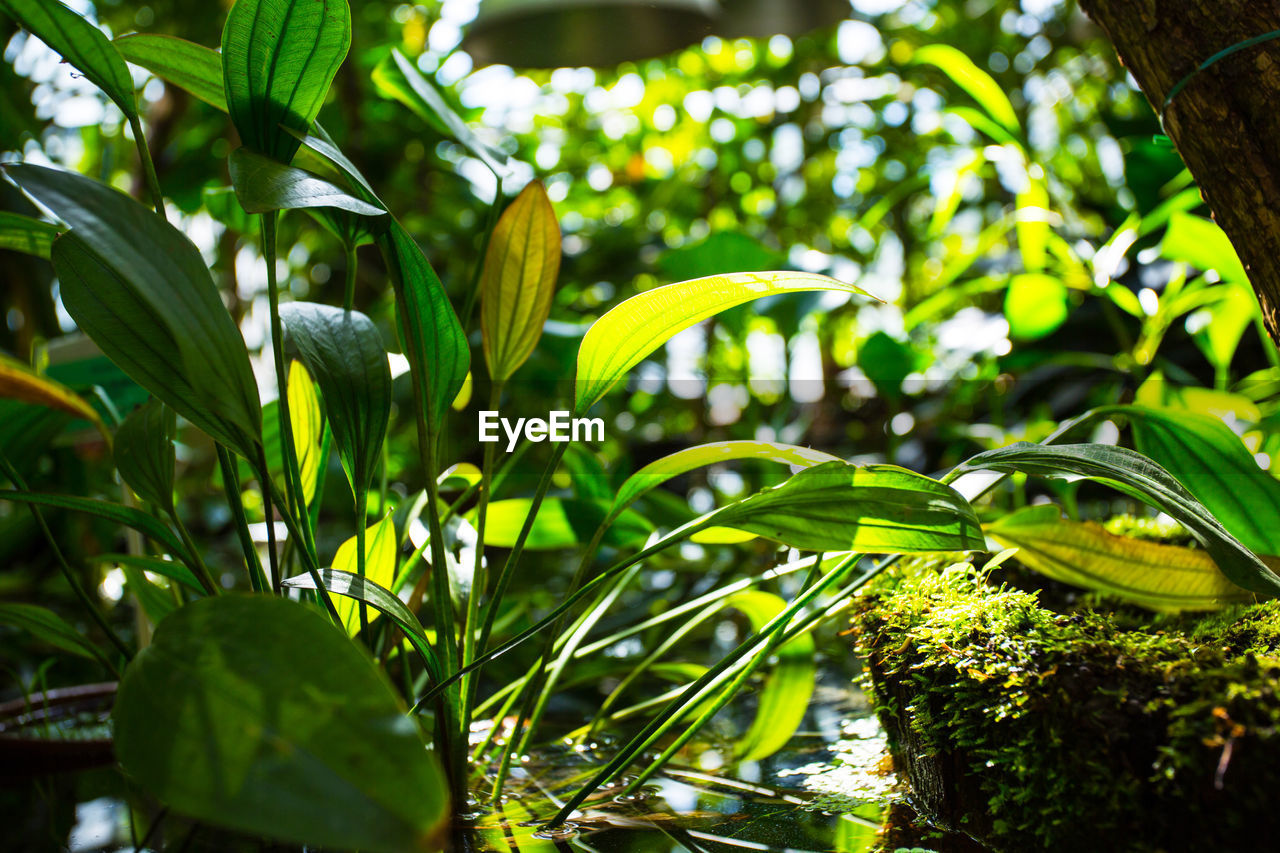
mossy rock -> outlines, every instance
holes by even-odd
[[[888,581],[861,599],[853,634],[867,665],[870,690],[899,767],[912,786],[912,802],[942,827],[963,832],[999,850],[1107,850],[1274,849],[1280,831],[1280,613],[1280,602],[1269,602],[1196,621],[1169,621],[1123,629],[1103,612],[1056,613],[1039,605],[1037,594],[990,585],[964,563],[942,571],[919,570]]]

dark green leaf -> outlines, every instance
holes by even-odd
[[[928,477],[898,467],[886,465],[855,466],[839,460],[801,470],[785,482],[706,515],[698,527],[723,526],[744,530],[802,550],[829,552],[911,553],[915,552],[985,550],[985,543],[973,508],[952,488]]]
[[[173,441],[176,431],[176,419],[172,410],[154,398],[128,415],[117,431],[114,449],[116,465],[122,479],[142,498],[172,512],[175,469],[175,456]]]
[[[10,250],[48,259],[53,241],[58,236],[59,230],[55,225],[8,211],[0,211],[0,249]]]
[[[1280,578],[1226,530],[1212,514],[1166,470],[1146,456],[1126,448],[1100,444],[1042,445],[1020,442],[1015,444],[977,455],[956,468],[948,478],[969,470],[1017,471],[1047,477],[1080,476],[1107,484],[1163,511],[1180,523],[1199,541],[1225,575],[1238,586],[1251,591],[1273,595],[1280,594]]]
[[[366,490],[379,460],[391,409],[391,380],[386,352],[375,325],[361,313],[313,303],[299,302],[282,305],[279,311],[289,339],[296,345],[302,360],[320,388],[326,413],[331,425],[339,453],[356,495]]]
[[[198,99],[223,112],[227,112],[226,96],[224,91],[221,58],[216,50],[176,37],[158,34],[138,33],[121,37],[112,42],[125,59],[150,71],[162,79],[186,91]]]
[[[324,207],[335,208],[365,216],[383,216],[385,211],[350,195],[337,186],[297,167],[289,166],[257,153],[245,146],[232,151],[228,162],[230,174],[239,201],[246,212],[254,214],[291,209]]]
[[[81,512],[121,524],[139,531],[174,554],[189,558],[185,548],[175,534],[163,523],[156,518],[140,510],[100,500],[67,495],[11,490],[0,490],[0,499]]]
[[[0,0],[0,8],[58,53],[105,93],[131,121],[136,121],[138,116],[131,75],[125,62],[109,40],[97,27],[57,0]]]
[[[177,607],[177,603],[169,592],[149,580],[143,571],[125,563],[120,568],[125,577],[128,589],[133,593],[146,616],[153,624],[158,624]]]
[[[222,35],[223,78],[229,114],[245,145],[280,162],[290,163],[300,143],[295,133],[305,135],[320,110],[332,80],[345,57],[351,43],[351,18],[346,0],[238,0],[228,16]]]
[[[183,584],[196,593],[204,595],[205,591],[200,582],[188,568],[180,563],[156,557],[115,553],[105,553],[88,558],[97,563],[109,563],[126,566],[160,575]]]
[[[0,624],[12,625],[30,632],[43,641],[57,648],[79,656],[98,660],[102,660],[102,654],[80,633],[55,613],[43,607],[28,604],[0,602]]]
[[[431,429],[439,431],[452,402],[462,387],[470,366],[470,354],[465,335],[438,277],[414,240],[396,221],[377,239],[396,290],[398,322],[411,370],[416,395],[424,406]]]
[[[364,652],[318,612],[302,604],[275,597],[231,595],[202,600],[178,609],[158,627],[153,644],[138,654],[123,676],[113,714],[116,754],[131,778],[179,813],[241,831],[300,844],[391,853],[436,848],[437,835],[449,813],[444,777],[388,682]]]
[[[78,174],[31,165],[5,166],[5,170],[19,185],[73,228],[54,243],[53,260],[61,281],[62,298],[73,319],[126,374],[205,432],[250,459],[261,435],[260,402],[246,347],[195,246],[179,231],[126,195]]]

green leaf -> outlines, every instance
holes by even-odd
[[[1045,274],[1027,273],[1014,276],[1009,285],[1004,302],[1003,312],[1009,324],[1011,337],[1021,340],[1034,340],[1048,335],[1057,330],[1066,320],[1069,312],[1067,287],[1058,279]]]
[[[1221,298],[1214,304],[1204,309],[1208,318],[1200,330],[1195,333],[1195,341],[1212,365],[1224,373],[1229,369],[1244,334],[1253,323],[1258,313],[1256,298],[1250,284],[1238,282],[1225,282],[1212,288],[1221,294]]]
[[[507,157],[481,141],[461,117],[449,106],[444,97],[398,49],[392,48],[391,54],[382,60],[375,68],[372,78],[380,95],[401,102],[440,133],[455,140],[496,174],[505,171]]]
[[[419,621],[400,599],[383,587],[361,578],[356,573],[322,568],[319,573],[322,582],[331,593],[360,601],[377,610],[395,622],[426,662],[429,673],[434,681],[439,682],[442,670]],[[283,580],[283,586],[295,589],[316,590],[314,579],[308,573]]]
[[[288,386],[287,392],[295,452],[298,461],[300,478],[305,501],[310,506],[316,495],[320,470],[325,461],[322,457],[323,423],[320,407],[320,401],[313,381],[305,366],[301,362],[293,361],[290,365],[287,382]],[[275,449],[276,456],[271,458],[279,458],[279,447]]]
[[[138,115],[131,76],[125,62],[110,41],[96,26],[57,0],[0,0],[0,11],[6,12],[24,28],[37,36],[103,91],[121,110],[130,121],[137,121]]]
[[[1003,129],[1016,136],[1022,131],[1012,104],[1002,88],[992,77],[976,65],[967,55],[957,48],[947,44],[934,44],[919,48],[915,53],[912,60],[914,64],[927,64],[936,67],[973,98]]]
[[[207,592],[189,568],[180,563],[158,557],[113,553],[105,553],[86,558],[94,562],[102,564],[108,563],[158,574],[180,583],[202,596]]]
[[[99,500],[68,495],[11,490],[0,490],[0,500],[8,500],[33,505],[64,509],[96,516],[137,530],[153,540],[171,553],[183,557],[185,563],[190,557],[180,540],[165,524],[153,516],[134,508]]]
[[[1217,417],[1201,413],[1135,406],[1108,407],[1107,411],[1127,416],[1133,429],[1135,448],[1162,466],[1213,515],[1230,534],[1255,553],[1280,555],[1280,482],[1259,466],[1240,438]]]
[[[1231,583],[1205,551],[1112,535],[1097,523],[1064,521],[1056,505],[1033,506],[1004,516],[984,528],[988,536],[1005,546],[1017,548],[1016,558],[1025,566],[1055,580],[1112,595],[1158,612],[1175,612],[1217,609],[1234,602],[1254,601],[1255,596]]]
[[[1104,483],[1163,511],[1180,523],[1199,541],[1225,575],[1238,586],[1251,591],[1271,595],[1280,594],[1280,578],[1226,530],[1212,514],[1166,470],[1146,456],[1126,448],[1100,444],[1042,445],[1021,442],[980,454],[963,463],[947,476],[949,480],[966,471],[981,470],[1020,472],[1049,477],[1078,476]]]
[[[1040,273],[1045,267],[1050,230],[1048,221],[1050,201],[1044,179],[1027,175],[1028,185],[1016,198],[1017,216],[1016,230],[1019,248],[1025,271],[1029,273]]]
[[[314,609],[286,599],[264,596],[229,595],[198,601],[178,609],[157,628],[153,644],[138,654],[124,674],[113,713],[116,754],[130,778],[181,814],[243,832],[310,846],[392,852],[436,849],[449,813],[444,775],[387,680],[363,651]]]
[[[106,436],[106,428],[97,412],[89,403],[61,384],[37,373],[25,364],[0,353],[0,398],[10,399],[58,410],[90,421]]]
[[[777,660],[759,692],[751,725],[734,743],[734,756],[737,761],[754,761],[769,757],[787,746],[803,721],[816,685],[815,641],[810,633],[805,633],[780,646],[776,652]],[[757,590],[747,590],[733,595],[725,600],[725,606],[736,609],[747,617],[753,633],[761,630],[767,623],[786,609],[788,603],[777,595]]]
[[[245,147],[234,149],[228,160],[229,170],[238,200],[246,212],[256,214],[282,210],[308,208],[334,208],[365,216],[384,216],[387,211],[349,195],[337,186],[297,167],[285,165]]]
[[[15,251],[47,259],[49,258],[53,241],[59,235],[59,229],[55,225],[8,211],[0,211],[0,249]]]
[[[173,411],[157,400],[153,399],[129,414],[117,430],[114,451],[116,465],[122,479],[142,498],[170,511],[174,508],[175,453],[173,443],[176,432],[176,419]]]
[[[138,33],[119,37],[113,43],[120,54],[128,61],[146,69],[167,82],[184,90],[199,100],[223,112],[228,111],[224,88],[221,57],[218,51],[177,37],[158,34]]]
[[[572,547],[588,542],[605,516],[605,504],[593,500],[549,497],[543,500],[524,546],[528,550],[549,550]],[[532,505],[531,498],[514,498],[489,502],[486,515],[485,545],[502,548],[512,548]],[[611,525],[602,541],[617,548],[641,545],[653,528],[643,517],[635,513],[620,510],[610,518]],[[474,510],[467,514],[467,520],[474,525],[477,519]]]
[[[237,0],[228,16],[222,35],[223,78],[229,114],[245,145],[282,163],[290,163],[301,141],[294,134],[307,134],[322,105],[331,83],[346,55],[351,43],[351,17],[346,0]]]
[[[102,653],[79,632],[54,612],[43,607],[29,604],[0,602],[0,624],[12,625],[29,632],[41,640],[59,649],[79,656],[97,660],[103,660]]]
[[[148,579],[143,571],[128,565],[121,565],[120,569],[124,575],[128,589],[133,593],[147,618],[154,624],[158,624],[176,608],[177,604],[171,594]]]
[[[376,327],[370,319],[361,313],[315,303],[295,302],[280,306],[280,316],[289,339],[297,348],[303,362],[320,387],[326,413],[333,431],[339,454],[356,496],[366,491],[378,464],[390,414],[392,388],[387,356]]]
[[[394,578],[396,565],[397,539],[393,517],[389,514],[381,520],[367,529],[365,540],[365,580],[383,588],[391,588]],[[357,574],[357,538],[353,536],[340,545],[333,561],[332,570]],[[335,606],[350,636],[354,636],[360,631],[360,621],[358,617],[358,606],[355,599],[344,595],[335,601]]]
[[[612,309],[594,323],[585,335],[578,352],[575,413],[582,416],[631,368],[677,333],[726,309],[774,294],[828,290],[867,295],[862,289],[821,275],[793,272],[764,272],[760,273],[736,273],[695,279],[652,289],[634,296]]]
[[[66,308],[78,325],[126,374],[209,435],[250,459],[261,435],[260,404],[247,350],[234,322],[224,306],[198,250],[178,230],[126,195],[78,174],[31,165],[4,166],[14,181],[73,228],[55,242],[52,254]]]
[[[1202,271],[1215,270],[1224,280],[1248,284],[1249,280],[1243,264],[1226,234],[1215,222],[1180,211],[1170,216],[1168,226],[1160,247],[1161,256],[1169,260],[1184,262]]]
[[[410,363],[415,396],[424,408],[431,429],[438,434],[451,403],[462,388],[470,366],[470,354],[465,335],[440,280],[416,243],[397,221],[393,223],[377,240],[396,291],[397,317],[407,359]]]
[[[747,531],[801,550],[826,552],[847,551],[879,553],[985,550],[985,544],[973,508],[952,488],[926,476],[890,465],[857,466],[837,460],[801,470],[783,483],[707,514],[697,527],[726,526]]]
[[[561,259],[561,234],[554,210],[542,184],[531,181],[498,219],[488,246],[480,279],[481,321],[484,352],[491,376],[498,381],[508,379],[535,349],[549,313]]]
[[[652,462],[630,476],[617,491],[610,514],[614,515],[632,503],[645,493],[675,477],[695,469],[734,460],[757,459],[800,468],[805,468],[831,461],[841,461],[836,457],[822,451],[783,443],[748,440],[736,440],[710,443],[684,449]]]

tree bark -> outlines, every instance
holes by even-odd
[[[1280,40],[1270,40],[1236,52],[1192,77],[1173,99],[1164,115],[1166,130],[1198,184],[1216,220],[1230,238],[1245,265],[1260,302],[1266,326],[1274,342],[1280,343],[1280,108]],[[1280,29],[1279,0],[1080,0],[1080,6],[1104,30],[1157,113],[1161,113],[1170,91],[1203,62],[1231,45]]]

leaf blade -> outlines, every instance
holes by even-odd
[[[377,217],[386,215],[386,211],[346,193],[339,187],[297,167],[286,165],[243,146],[231,152],[228,161],[229,170],[238,200],[245,211],[251,214],[269,213],[278,210],[317,208],[334,208],[363,216]]]

